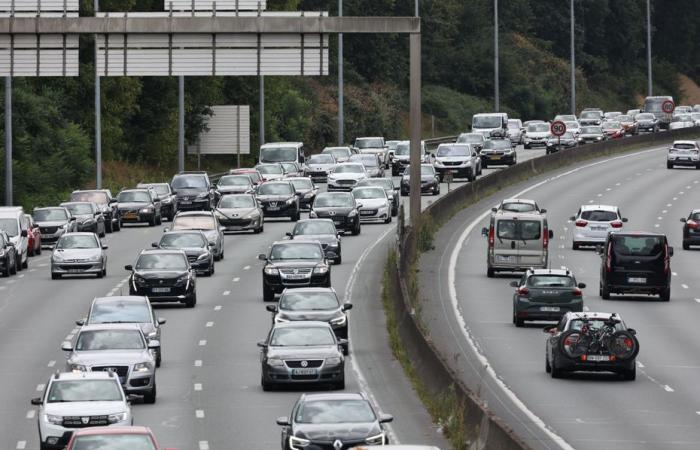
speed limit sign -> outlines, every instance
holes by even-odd
[[[555,121],[551,123],[550,130],[552,135],[559,137],[563,136],[566,132],[567,128],[565,123],[561,121]]]
[[[675,109],[675,105],[673,101],[671,100],[667,100],[662,103],[662,110],[663,112],[668,114],[672,113]]]

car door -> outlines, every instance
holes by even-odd
[[[497,266],[509,265],[513,266],[518,263],[519,248],[517,243],[518,225],[517,219],[510,217],[502,217],[495,219],[494,224],[494,259],[493,263]]]
[[[543,242],[549,238],[544,236],[546,229],[545,223],[542,219],[534,218],[528,218],[517,221],[517,238],[516,243],[519,267],[542,266],[546,264]]]

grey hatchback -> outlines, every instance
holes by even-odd
[[[513,323],[520,328],[526,320],[549,320],[558,321],[566,312],[583,312],[583,301],[581,289],[585,288],[585,284],[577,282],[572,272],[565,268],[560,269],[528,269],[520,280],[511,282],[511,286],[516,288],[513,298]]]

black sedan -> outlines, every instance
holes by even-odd
[[[331,267],[319,242],[308,242],[280,241],[272,244],[269,255],[261,254],[257,257],[265,263],[262,270],[263,283],[262,284],[264,301],[273,301],[276,293],[281,293],[285,288],[308,287],[331,287]]]
[[[104,237],[106,232],[106,220],[104,215],[97,204],[90,202],[64,202],[58,206],[65,207],[75,219],[76,225],[75,231],[84,232],[92,232],[96,234],[100,237]]]
[[[196,276],[195,271],[190,265],[184,250],[153,250],[143,250],[140,254],[135,265],[126,265],[125,270],[131,272],[128,282],[130,295],[148,296],[151,302],[177,302],[184,303],[189,309],[196,305]]]
[[[490,166],[501,165],[513,165],[517,163],[517,152],[512,146],[510,139],[489,139],[485,141],[480,154],[482,165],[482,170]],[[529,144],[533,146],[538,144]]]
[[[546,148],[546,154],[554,153],[560,150],[573,148],[578,146],[578,141],[577,137],[570,132],[566,132],[562,137],[551,136],[547,139]]]
[[[325,322],[303,321],[274,324],[266,340],[257,344],[261,349],[261,385],[264,391],[268,391],[282,384],[290,385],[301,384],[328,384],[337,389],[345,389],[345,363],[341,348],[342,342],[338,340],[329,324]]]
[[[431,164],[421,164],[421,193],[431,193],[437,196],[440,192],[440,184],[439,177],[435,170],[434,166]],[[407,196],[410,191],[410,165],[406,167],[401,179],[400,190],[402,196]]]
[[[393,180],[390,178],[367,178],[369,179],[360,180],[356,185],[356,187],[371,186],[379,186],[384,188],[388,198],[392,204],[391,215],[395,217],[398,215],[399,203],[400,205],[399,187],[395,186]]]
[[[124,223],[146,223],[150,226],[160,225],[162,222],[160,199],[154,200],[149,189],[127,189],[120,192],[117,197],[119,211]]]
[[[328,219],[307,219],[297,222],[292,232],[287,232],[288,239],[298,241],[318,241],[322,246],[327,258],[331,260],[336,264],[342,263],[341,248],[341,239],[332,220]]]
[[[16,274],[18,266],[18,255],[15,246],[10,241],[9,237],[4,231],[0,230],[0,272],[3,276],[8,277],[12,274]]]
[[[361,206],[350,192],[327,192],[318,194],[310,212],[309,217],[313,219],[318,218],[324,218],[331,219],[338,230],[345,232],[351,232],[353,236],[360,234],[361,228],[359,210]]]
[[[684,223],[682,232],[683,236],[683,250],[689,250],[691,246],[696,246],[700,245],[700,209],[691,211],[691,212],[687,218],[681,218],[680,220]]]
[[[292,410],[290,417],[279,417],[276,422],[281,428],[281,450],[288,450],[302,448],[329,449],[347,449],[357,446],[380,446],[390,443],[384,425],[394,420],[392,416],[378,413],[372,405],[366,395],[362,393],[329,393],[327,394],[303,394],[297,401]]]
[[[300,209],[311,209],[318,191],[318,189],[309,177],[291,177],[287,179],[290,183],[291,182],[299,199]]]
[[[177,212],[177,196],[172,191],[168,183],[139,183],[136,188],[149,188],[154,190],[157,194],[160,200],[161,208],[161,218],[167,218],[167,220],[172,221]]]
[[[177,230],[164,233],[158,243],[152,243],[152,247],[167,250],[181,250],[185,252],[192,268],[199,274],[211,276],[215,273],[214,255],[212,251],[214,244],[210,243],[202,231],[198,230]]]
[[[633,118],[636,122],[637,128],[638,133],[644,132],[653,133],[659,131],[659,120],[654,114],[650,113],[639,113]]]
[[[265,217],[288,217],[293,221],[299,220],[300,216],[300,203],[293,185],[290,181],[268,181],[259,186],[257,192],[257,198],[260,203],[262,209]]]

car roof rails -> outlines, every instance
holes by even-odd
[[[181,171],[177,173],[180,174],[205,174],[206,176],[207,172],[205,171]]]

